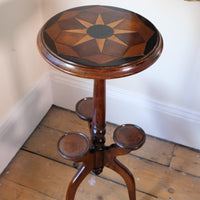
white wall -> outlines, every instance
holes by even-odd
[[[162,55],[156,64],[147,70],[138,75],[129,77],[120,81],[117,80],[110,82],[111,85],[125,89],[129,86],[128,90],[144,95],[156,100],[195,111],[200,111],[200,86],[198,76],[200,72],[200,39],[199,41],[200,28],[198,20],[200,17],[200,2],[189,2],[178,0],[173,1],[173,0],[162,1],[154,0],[146,1],[148,0],[141,0],[139,1],[132,1],[130,8],[145,16],[153,22],[160,31],[164,39],[164,49]]]
[[[51,91],[47,65],[43,61],[37,50],[36,41],[37,33],[42,25],[43,23],[40,0],[0,0],[0,92],[0,173],[4,170],[7,165],[24,143],[44,116],[52,104]]]
[[[36,45],[36,39],[37,33],[43,22],[42,17],[40,2],[39,0],[0,0],[0,92],[1,90],[0,99],[0,124],[6,118],[15,106],[20,100],[36,83],[47,70],[48,69],[40,57]]]

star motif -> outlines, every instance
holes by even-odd
[[[77,9],[63,12],[58,16],[52,19],[45,28],[44,40],[48,48],[61,58],[94,66],[112,66],[115,62],[126,63],[127,59],[130,61],[143,56],[151,50],[154,44],[150,40],[154,36],[155,30],[149,24],[144,22],[136,13],[128,13],[118,10],[114,10],[110,7],[96,6],[96,7],[81,9],[82,10]]]
[[[94,24],[92,24],[84,20],[78,18],[74,18],[78,21],[84,26],[85,26],[85,29],[79,29],[65,30],[65,32],[78,33],[85,35],[77,42],[72,46],[76,46],[85,42],[95,39],[96,41],[100,52],[102,53],[104,46],[106,40],[110,40],[123,45],[127,47],[128,45],[114,35],[117,34],[130,33],[137,32],[134,30],[125,30],[115,29],[116,26],[122,22],[123,22],[124,19],[121,19],[108,24],[105,24],[102,18],[101,14],[99,14]],[[102,25],[110,27],[113,32],[114,33],[110,36],[105,38],[100,39],[100,38],[93,37],[88,34],[87,30],[92,27],[95,27],[95,25]],[[101,31],[100,29],[99,31]]]

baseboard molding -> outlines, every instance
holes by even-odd
[[[53,103],[51,89],[50,84],[49,73],[46,73],[36,84],[34,88],[27,93],[15,107],[5,120],[0,124],[0,173],[2,172],[18,151],[36,127],[47,112]]]
[[[167,140],[187,146],[196,149],[200,149],[200,136],[199,132],[200,128],[200,113],[191,112],[191,111],[178,107],[164,104],[142,96],[138,96],[130,92],[111,87],[107,84],[106,103],[107,101],[106,117],[107,121],[117,124],[131,123],[136,124],[140,126],[144,129],[147,134],[163,139]],[[83,97],[92,96],[93,84],[92,80],[83,79],[71,76],[52,70],[50,73],[52,86],[53,96],[53,101],[55,105],[62,107],[67,109],[74,110],[75,106],[75,103]]]

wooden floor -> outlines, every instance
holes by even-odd
[[[53,106],[40,124],[4,172],[0,177],[0,200],[65,200],[65,193],[69,182],[77,171],[79,166],[62,158],[58,155],[56,147],[58,139],[66,132],[82,132],[88,134],[87,123],[78,118],[75,113]],[[137,200],[200,200],[200,152],[148,136],[145,145],[139,150],[125,156],[122,156],[118,159],[127,166],[133,174],[135,178],[137,190]],[[127,190],[122,179],[114,172],[106,168],[103,173],[98,177],[92,174],[89,175],[80,186],[76,196],[76,200],[128,200]],[[107,144],[112,143],[112,133],[116,126],[108,124],[107,129]]]

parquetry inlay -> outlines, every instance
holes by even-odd
[[[72,10],[63,12],[59,18],[51,22],[45,29],[47,36],[43,38],[47,46],[55,53],[62,58],[66,58],[67,57],[72,60],[77,58],[101,65],[108,66],[112,65],[112,61],[120,60],[126,62],[126,57],[127,59],[143,56],[149,40],[151,39],[155,32],[154,28],[149,22],[145,23],[145,19],[141,19],[141,17],[134,13],[127,13],[123,10],[114,10],[110,7],[97,6],[89,8]],[[51,49],[52,45],[47,45],[53,42],[55,47]],[[89,28],[91,31],[91,26],[93,30],[92,34],[89,33]],[[154,47],[148,46],[150,50],[146,51],[148,52]],[[106,34],[105,30],[112,30]],[[95,27],[97,32],[95,37]],[[100,26],[102,30],[98,30]],[[104,32],[101,32],[104,28]]]

